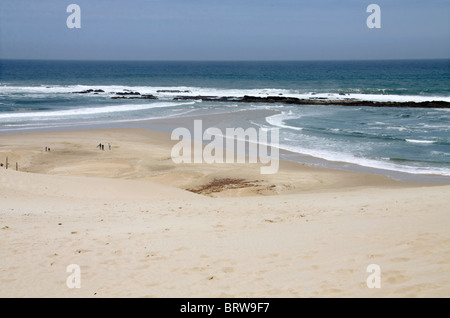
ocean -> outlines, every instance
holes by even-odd
[[[340,163],[344,167],[348,164],[416,175],[450,176],[450,108],[423,108],[348,106],[292,105],[276,103],[211,102],[198,100],[195,96],[233,97],[254,96],[260,97],[275,96],[330,100],[351,99],[366,101],[397,102],[450,101],[450,60],[273,62],[140,62],[104,61],[38,61],[0,60],[0,133],[8,133],[126,123],[209,114],[236,113],[236,119],[242,110],[266,110],[275,111],[262,120],[249,120],[249,124],[267,128],[275,127],[280,129],[280,148],[291,152]],[[116,97],[129,97],[133,91],[143,95],[152,95],[158,99],[111,98]],[[192,100],[173,100],[179,95],[192,96]],[[231,121],[228,127],[235,127]]]

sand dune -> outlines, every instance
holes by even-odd
[[[0,169],[0,297],[446,297],[450,296],[450,215],[448,211],[450,185],[400,183],[381,176],[306,167],[302,164],[283,162],[279,174],[261,176],[258,165],[174,165],[170,158],[171,142],[167,134],[135,129],[100,130],[29,133],[0,136],[0,163],[7,154],[11,163],[19,162],[19,171]],[[371,289],[366,286],[367,268],[371,263],[381,266],[381,289]],[[68,289],[66,267],[77,263],[81,269],[81,289]],[[112,150],[99,151],[96,147],[100,142],[113,144]],[[47,145],[52,152],[44,152]]]

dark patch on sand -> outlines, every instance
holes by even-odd
[[[234,178],[222,178],[220,179],[215,179],[209,183],[193,189],[187,189],[187,190],[198,194],[207,195],[220,192],[227,190],[234,189],[248,188],[258,186],[259,180],[249,181],[249,180]]]

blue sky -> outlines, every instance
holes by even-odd
[[[370,0],[270,0],[68,0],[0,0],[0,58],[35,59],[151,60],[329,60],[450,58],[450,0]],[[381,7],[381,29],[369,29],[366,25],[366,8],[373,2]],[[81,29],[69,29],[66,25],[67,14],[66,9],[71,2],[81,6]]]

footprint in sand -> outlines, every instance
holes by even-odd
[[[79,249],[75,251],[75,254],[79,254],[91,252],[91,250],[85,250]]]
[[[405,275],[403,275],[403,272],[399,271],[391,271],[383,274],[384,278],[385,279],[383,279],[386,284],[402,284],[410,280],[411,280],[411,278]]]
[[[391,258],[390,261],[397,263],[405,262],[410,261],[410,258],[398,257],[394,257],[396,258]]]
[[[355,270],[351,269],[340,269],[336,271],[336,273],[346,275],[351,275],[355,273]]]
[[[264,222],[271,223],[278,223],[283,221],[283,219],[279,217],[274,217],[276,218],[269,218],[264,220]]]
[[[227,273],[231,273],[235,271],[235,269],[231,267],[224,267],[223,269],[222,267],[222,272]]]

